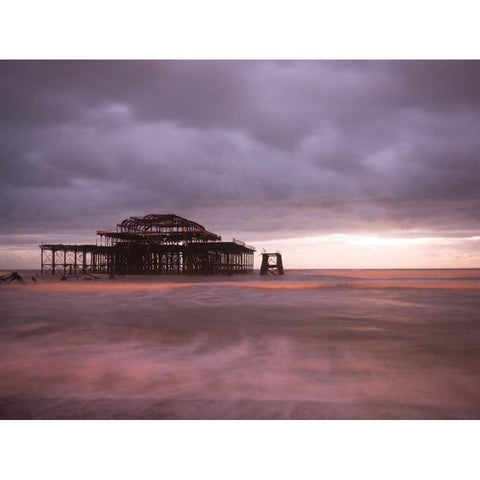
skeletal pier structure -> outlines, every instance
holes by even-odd
[[[206,274],[204,275],[247,273],[253,272],[253,265],[255,248],[235,239],[230,242],[224,242],[219,235],[208,231],[200,224],[172,214],[159,215],[154,214],[143,217],[131,217],[118,224],[115,231],[96,231],[99,238],[96,245],[41,244],[41,274],[76,275],[101,273],[112,274]]]

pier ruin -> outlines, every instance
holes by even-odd
[[[264,252],[262,255],[262,262],[260,270],[260,276],[266,275],[269,273],[276,275],[284,275],[284,270],[283,266],[282,255],[278,252],[274,253],[270,253]]]
[[[62,275],[108,274],[115,275],[132,274],[136,275],[191,274],[201,274],[206,275],[248,273],[253,273],[255,248],[235,239],[226,242],[218,235],[207,230],[200,224],[173,214],[153,214],[142,217],[130,217],[117,225],[115,230],[97,230],[98,244],[43,244],[39,246],[41,250],[41,274]]]

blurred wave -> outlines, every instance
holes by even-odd
[[[480,323],[479,270],[446,271],[290,271],[283,277],[204,278],[200,279],[135,277],[91,281],[38,277],[38,284],[0,286],[0,418],[480,418]]]

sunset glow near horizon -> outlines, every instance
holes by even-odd
[[[310,236],[291,238],[280,238],[256,242],[255,268],[259,268],[261,261],[260,255],[262,251],[274,252],[279,251],[284,255],[286,268],[297,269],[351,269],[442,268],[480,268],[480,236],[450,237],[417,237],[413,238],[385,237],[370,235],[328,234],[329,235]],[[10,259],[11,268],[38,269],[38,252],[36,248],[18,247],[10,248],[2,248],[1,255],[2,259]],[[9,269],[8,263],[4,268]]]
[[[276,249],[286,253],[290,268],[392,268],[478,268],[480,264],[480,236],[464,237],[441,237],[395,238],[372,235],[367,236],[342,234],[332,234],[323,236],[283,239],[257,243],[266,249],[279,247]]]
[[[229,241],[232,236],[256,247],[255,265],[258,269],[262,250],[283,252],[285,268],[480,268],[480,182],[478,125],[480,120],[480,62],[476,61],[126,61],[100,62],[2,61],[0,65],[0,104],[1,205],[0,269],[38,269],[40,243],[95,243],[95,230],[112,228],[130,215],[173,213],[194,220]]]

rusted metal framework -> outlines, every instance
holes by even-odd
[[[283,265],[282,256],[279,252],[273,253],[268,253],[264,252],[266,253],[262,253],[262,262],[260,271],[260,275],[265,275],[268,273],[279,275],[284,275],[284,270]]]
[[[220,236],[207,230],[200,224],[172,214],[166,215],[148,215],[144,217],[131,217],[117,225],[116,230],[96,231],[100,241],[95,245],[41,244],[41,274],[75,275],[100,273],[113,274],[229,274],[253,272],[253,264],[255,248],[235,239],[230,242],[223,242]]]

